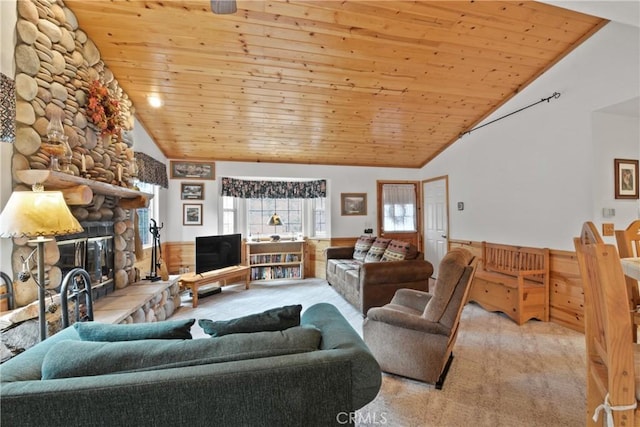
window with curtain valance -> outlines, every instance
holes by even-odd
[[[142,182],[158,185],[165,189],[168,188],[168,178],[165,164],[143,153],[136,152],[134,155],[138,170],[137,178]]]
[[[399,205],[416,205],[416,189],[414,184],[391,184],[385,183],[383,186],[383,199],[386,204]]]
[[[392,232],[417,231],[417,217],[416,219],[417,207],[416,188],[415,184],[401,184],[385,183],[382,188],[383,218],[383,226],[385,231]]]
[[[249,199],[258,199],[262,198],[277,199],[309,199],[326,197],[326,180],[300,181],[270,181],[246,180],[224,177],[221,180],[221,196]]]

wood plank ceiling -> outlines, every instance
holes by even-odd
[[[240,1],[235,15],[214,15],[208,1],[142,1],[68,0],[64,2],[77,15],[80,26],[97,45],[105,62],[134,103],[138,118],[167,158],[181,159],[419,168],[537,77],[605,24],[606,20],[531,1],[283,1]],[[148,105],[147,97],[157,93],[165,104],[157,110]]]

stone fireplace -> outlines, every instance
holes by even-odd
[[[152,196],[138,191],[131,180],[137,171],[133,149],[134,108],[128,97],[101,58],[97,47],[80,27],[72,11],[60,0],[22,0],[17,3],[16,43],[15,56],[16,134],[12,159],[13,191],[28,191],[33,183],[42,183],[46,190],[61,190],[73,214],[83,226],[85,234],[60,237],[45,244],[45,278],[47,293],[47,308],[48,336],[59,330],[58,292],[65,274],[72,267],[83,261],[92,279],[93,294],[99,298],[135,283],[141,273],[135,268],[136,256],[135,209],[144,207]],[[30,263],[31,277],[25,283],[16,278],[33,249],[26,238],[14,238],[12,256],[13,281],[15,301],[20,313],[14,315],[9,326],[1,318],[2,342],[6,343],[6,331],[11,329],[15,335],[26,335],[15,331],[17,323],[27,323],[38,317],[37,302],[38,289],[33,277],[37,277],[35,261]],[[64,171],[50,171],[51,157],[42,148],[48,137],[47,128],[54,117],[60,117],[64,133],[71,151]],[[91,90],[96,87],[107,92],[109,99],[119,105],[116,128],[99,128],[89,114]],[[161,320],[165,315],[155,316],[140,312],[124,322]]]
[[[66,245],[59,246],[60,241],[86,238],[84,254],[73,253],[71,258],[84,257],[91,275],[98,293],[125,287],[136,280],[134,245],[134,209],[144,207],[149,195],[138,192],[133,187],[132,177],[136,171],[132,135],[134,107],[128,97],[101,58],[98,49],[79,25],[72,11],[62,1],[24,0],[17,2],[16,45],[15,55],[16,129],[12,167],[15,191],[27,190],[35,181],[43,184],[46,190],[62,190],[73,214],[85,228],[85,235],[64,236],[45,245],[45,254],[47,289],[54,291],[58,289],[70,263],[79,260],[69,258]],[[61,118],[64,133],[72,153],[65,172],[49,173],[51,158],[42,148],[47,139],[47,127],[56,116]],[[100,128],[89,115],[89,98],[94,87],[99,87],[118,105],[117,128]],[[37,299],[37,286],[31,279],[25,283],[14,280],[15,300],[18,307],[26,305]],[[14,277],[22,268],[21,259],[27,257],[33,249],[25,239],[14,239],[12,262]],[[96,270],[95,247],[103,244],[113,251],[109,256],[108,278],[103,280],[104,272]]]
[[[81,221],[84,231],[75,235],[61,236],[56,240],[45,244],[45,264],[46,288],[50,294],[57,293],[64,277],[74,267],[83,267],[90,274],[94,300],[119,288],[123,288],[136,281],[139,274],[133,266],[136,260],[134,250],[134,224],[132,218],[132,210],[115,207],[109,211],[108,219],[97,221]],[[15,296],[19,306],[37,299],[37,286],[33,278],[37,276],[35,263],[30,263],[31,277],[25,282],[14,281]],[[33,249],[26,239],[14,239],[13,261],[14,273],[22,269],[22,260],[28,258]]]

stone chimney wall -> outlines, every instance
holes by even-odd
[[[73,153],[70,170],[76,177],[82,173],[83,157],[87,173],[82,175],[89,179],[118,186],[130,186],[134,159],[130,134],[134,121],[132,103],[101,59],[98,49],[79,26],[74,13],[60,0],[18,0],[18,18],[16,26],[17,43],[15,51],[16,75],[16,139],[12,161],[14,190],[30,189],[17,178],[16,171],[27,169],[49,169],[50,157],[41,150],[41,143],[47,141],[47,127],[52,117],[61,112],[64,130]],[[115,283],[117,288],[126,287],[135,280],[134,228],[132,210],[118,207],[119,198],[103,194],[94,194],[91,203],[85,206],[71,206],[72,213],[80,221],[114,221],[115,265]],[[122,133],[103,136],[87,118],[85,107],[90,83],[99,80],[119,102]],[[59,251],[54,241],[46,245],[47,288],[57,288],[62,281],[61,272],[55,265],[59,258]],[[37,286],[31,279],[25,283],[14,280],[16,305],[22,307],[37,299]],[[14,238],[13,265],[14,279],[21,268],[21,256],[27,257],[33,248],[27,245],[27,238]],[[32,262],[32,275],[36,276],[35,267]]]

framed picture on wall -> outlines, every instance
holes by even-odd
[[[170,160],[170,177],[173,179],[192,179],[215,180],[215,163],[213,162],[178,161]]]
[[[354,216],[359,215],[367,215],[367,193],[341,193],[341,213],[343,216],[352,215]]]
[[[623,159],[614,159],[615,189],[615,199],[639,199],[639,180],[638,169],[639,161],[637,160]]]
[[[204,200],[204,183],[181,183],[181,200]]]
[[[202,225],[202,204],[189,204],[185,203],[183,206],[183,225],[187,226],[194,225]]]

